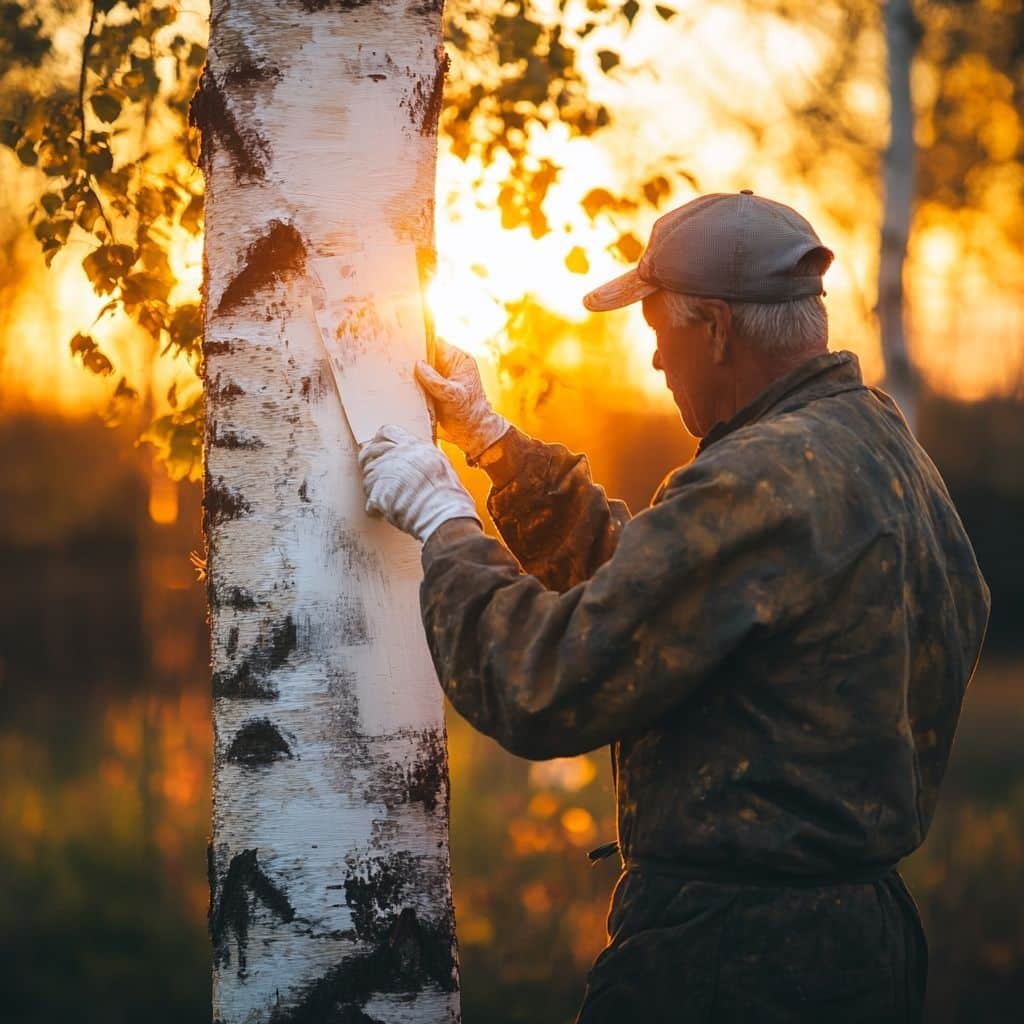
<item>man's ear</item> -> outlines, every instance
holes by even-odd
[[[727,302],[719,299],[703,299],[701,305],[710,331],[711,351],[713,362],[717,365],[722,365],[728,362],[731,355],[732,318],[731,310]]]

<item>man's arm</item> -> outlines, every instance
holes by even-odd
[[[476,363],[467,353],[438,341],[434,366],[420,362],[415,376],[432,399],[439,423],[447,437],[462,449],[470,463],[487,470],[495,487],[487,504],[501,534],[525,568],[550,588],[561,592],[588,578],[610,555],[630,514],[624,503],[608,501],[603,489],[593,484],[585,458],[557,445],[548,445],[523,435],[493,410],[484,391]]]
[[[440,681],[456,709],[476,727],[516,754],[537,759],[573,755],[594,749],[648,725],[692,694],[755,628],[776,628],[796,612],[793,601],[810,600],[812,566],[792,568],[791,545],[809,544],[806,517],[799,506],[774,499],[752,480],[698,463],[675,476],[658,504],[624,526],[616,551],[590,579],[562,594],[545,589],[535,577],[524,575],[506,550],[467,519],[445,523],[425,546],[421,605],[426,633]]]
[[[586,580],[610,558],[631,515],[624,502],[608,498],[603,488],[593,483],[585,456],[569,452],[564,446],[541,443],[512,427],[480,456],[477,464],[489,473],[493,486],[488,502],[489,511],[502,536],[527,573],[536,576],[547,588],[562,592]]]

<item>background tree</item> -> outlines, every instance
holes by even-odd
[[[913,428],[917,425],[919,377],[908,352],[904,296],[904,265],[910,233],[915,187],[915,130],[911,88],[911,69],[919,36],[919,27],[908,0],[887,0],[884,6],[884,19],[890,104],[888,140],[883,160],[883,214],[879,260],[877,310],[880,328],[880,342],[886,369],[886,385]]]

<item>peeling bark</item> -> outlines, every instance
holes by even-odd
[[[418,614],[419,552],[415,542],[365,515],[356,451],[315,321],[307,276],[307,259],[340,255],[356,268],[376,246],[411,245],[422,269],[432,266],[435,131],[443,84],[439,4],[399,0],[213,0],[209,62],[192,112],[204,135],[202,162],[207,181],[204,357],[207,392],[207,470],[204,518],[208,544],[208,584],[215,725],[213,836],[209,853],[211,938],[214,946],[214,1020],[229,1024],[455,1024],[459,1014],[455,939],[447,856],[448,785],[442,703]],[[372,296],[366,312],[344,324],[347,344],[371,344]]]

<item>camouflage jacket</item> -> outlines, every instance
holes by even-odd
[[[466,520],[447,524],[424,546],[421,603],[426,632],[440,680],[455,709],[513,753],[536,760],[571,755],[612,744],[622,857],[748,872],[833,876],[894,863],[922,843],[932,817],[964,694],[980,652],[990,599],[967,536],[940,476],[888,396],[863,384],[855,355],[843,352],[813,357],[704,438],[692,463],[669,474],[647,510],[635,516],[591,482],[585,457],[517,435],[518,473],[488,498],[490,511],[512,553]]]

